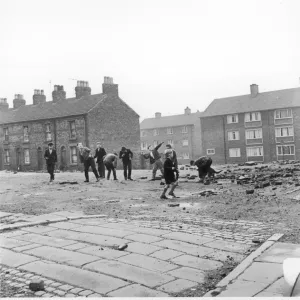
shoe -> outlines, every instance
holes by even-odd
[[[160,196],[160,199],[168,199],[165,195],[164,196]]]
[[[133,179],[132,178],[128,178],[128,180],[133,181]]]
[[[127,180],[127,178],[124,178],[124,180]]]
[[[168,195],[172,196],[174,198],[179,198],[181,197],[177,197],[174,193],[169,193]]]
[[[160,182],[160,185],[165,185],[165,183],[164,182]]]
[[[98,178],[97,177],[96,182],[99,182],[100,180],[100,178]]]
[[[222,172],[222,170],[218,171],[215,171],[216,174],[218,174]]]
[[[155,181],[155,178],[153,178],[148,181]]]
[[[49,182],[51,183],[53,180],[51,178]]]
[[[117,178],[113,179],[117,181],[118,179]]]
[[[84,182],[89,182],[89,180],[85,180]]]

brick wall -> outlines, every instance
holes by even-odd
[[[120,98],[114,97],[108,97],[96,106],[93,110],[89,112],[87,119],[89,147],[94,151],[96,148],[96,143],[100,140],[107,153],[112,152],[116,152],[119,154],[122,146],[130,149],[133,153],[133,168],[140,168],[141,161],[140,160],[140,135],[139,116],[124,102]],[[118,160],[118,168],[122,168],[122,163]]]

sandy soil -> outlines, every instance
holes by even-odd
[[[254,183],[242,184],[231,182],[230,178],[237,178],[241,174],[254,172],[255,167],[245,171],[243,167],[227,166],[225,175],[221,173],[217,183],[206,185],[201,184],[194,180],[181,179],[179,186],[175,192],[180,199],[160,200],[159,198],[162,188],[159,181],[149,181],[152,172],[148,170],[133,170],[133,181],[124,181],[121,170],[116,172],[119,181],[105,180],[96,183],[94,175],[90,172],[90,183],[84,183],[84,174],[80,172],[56,174],[56,179],[53,184],[49,184],[49,175],[45,173],[15,173],[0,171],[0,211],[37,215],[63,210],[74,211],[83,211],[87,214],[105,214],[109,216],[127,218],[138,215],[167,217],[178,218],[185,216],[210,216],[222,219],[238,219],[267,222],[271,221],[279,224],[275,231],[285,233],[284,241],[300,243],[300,188],[297,184],[300,172],[295,171],[291,177],[275,179],[282,180],[283,184],[278,186],[273,184],[264,188],[255,189],[254,194],[246,194],[246,190],[254,187]],[[208,189],[214,191],[217,195],[204,196],[192,195]],[[187,173],[196,175],[196,171],[181,171],[180,175],[184,177]],[[181,203],[179,207],[168,207],[169,202]],[[76,181],[79,183],[72,185],[59,183],[66,181]],[[149,179],[139,179],[145,175]],[[276,171],[282,167],[275,166]],[[287,168],[292,166],[283,166]],[[259,170],[255,172],[260,174]]]

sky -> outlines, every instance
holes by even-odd
[[[119,0],[0,0],[0,98],[7,98],[11,108],[15,94],[23,94],[27,104],[32,104],[33,89],[44,89],[48,101],[52,100],[51,93],[55,84],[63,85],[68,97],[74,97],[75,93],[76,80],[88,81],[93,94],[101,93],[104,75],[113,77],[115,83],[119,84],[119,96],[140,115],[140,120],[154,116],[155,112],[160,112],[164,115],[181,114],[187,106],[194,112],[198,110],[204,111],[213,99],[250,93],[250,84],[257,83],[261,92],[289,88],[300,87],[300,0],[294,0]]]

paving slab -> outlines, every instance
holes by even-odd
[[[50,214],[45,214],[37,216],[35,216],[31,217],[25,220],[28,222],[49,222],[49,221],[53,222],[57,222],[67,220],[67,218],[62,216],[54,215],[56,214],[48,213]]]
[[[25,264],[29,263],[33,261],[39,260],[38,258],[21,253],[14,252],[10,250],[6,249],[0,248],[0,263],[8,266],[13,268],[18,267]]]
[[[205,273],[202,271],[191,268],[185,267],[184,267],[171,271],[168,272],[169,275],[183,279],[185,279],[196,282],[200,283],[204,283],[205,281]]]
[[[236,280],[231,284],[228,285],[226,290],[217,295],[217,297],[252,297],[263,290],[267,285],[266,283],[262,283],[249,281],[240,280]]]
[[[47,226],[43,226],[42,225],[38,226],[26,227],[22,228],[23,231],[28,232],[40,234],[41,233],[49,232],[57,229]]]
[[[211,260],[200,258],[193,256],[187,255],[183,255],[181,256],[180,256],[171,260],[171,262],[172,262],[179,265],[188,267],[202,270],[204,271],[213,270],[223,266],[223,264],[219,262]]]
[[[119,262],[115,261],[101,260],[103,261],[94,262],[86,265],[82,268],[114,276],[134,282],[142,284],[149,287],[154,287],[169,282],[175,279],[171,276],[167,275],[133,266]]]
[[[205,236],[199,236],[187,233],[179,232],[172,232],[162,236],[163,238],[168,239],[177,240],[189,243],[198,245],[202,245],[206,243],[210,242],[214,240],[213,238],[203,237]]]
[[[258,297],[262,298],[261,297],[265,298],[266,297],[270,298],[277,297],[284,297],[280,294],[277,294],[269,292],[264,291],[262,292],[261,292],[255,295],[254,297]]]
[[[105,219],[76,219],[72,220],[69,220],[68,223],[70,223],[82,225],[100,225],[107,222]]]
[[[206,247],[210,247],[215,249],[224,250],[232,252],[235,252],[243,254],[244,253],[252,246],[248,245],[237,243],[221,240],[217,240],[215,241],[209,242],[205,244]]]
[[[171,249],[186,253],[197,256],[199,255],[201,257],[213,252],[213,249],[191,244],[185,242],[173,240],[162,240],[164,241],[153,243],[152,245]]]
[[[130,252],[142,254],[146,255],[162,249],[161,247],[144,243],[136,242],[130,242],[132,243],[128,243],[128,247],[124,250],[127,252]]]
[[[263,283],[267,283],[269,284],[273,282],[277,279],[283,276],[283,272],[282,265],[280,264],[269,263],[259,262],[254,262],[251,266],[246,269],[244,273],[241,274],[237,279]]]
[[[177,251],[170,249],[164,249],[155,252],[150,255],[152,257],[154,257],[163,260],[168,260],[179,256],[185,254],[182,252]]]
[[[121,245],[129,242],[129,240],[107,236],[98,235],[94,234],[78,232],[66,230],[58,230],[51,232],[47,233],[48,236],[62,238],[74,241],[84,242],[94,244],[96,245],[109,246]]]
[[[101,294],[105,294],[112,291],[125,286],[129,283],[120,279],[105,275],[96,273],[70,266],[62,265],[60,264],[42,261],[38,261],[36,262],[30,263],[21,267],[20,268],[26,271],[36,273],[43,276],[54,279],[54,280],[63,282],[67,284],[80,287],[84,289],[88,289]]]
[[[72,229],[78,227],[83,226],[82,224],[72,223],[68,221],[64,221],[66,222],[61,222],[49,224],[48,226],[51,227],[58,229]]]
[[[206,255],[205,258],[214,260],[224,262],[230,257],[234,259],[235,262],[240,262],[247,256],[234,252],[224,251],[215,249],[214,251]]]
[[[4,248],[8,248],[9,249],[22,246],[29,245],[30,243],[25,241],[21,241],[14,238],[8,238],[0,236],[0,246]]]
[[[35,248],[40,247],[42,247],[42,245],[40,244],[31,243],[27,245],[14,248],[13,247],[13,251],[20,252],[21,252]]]
[[[163,272],[165,272],[178,268],[178,266],[174,264],[161,260],[143,255],[139,254],[129,254],[129,255],[119,258],[118,261],[132,265],[146,269],[154,271]]]
[[[11,231],[0,233],[1,238],[2,237],[14,237],[20,235],[26,234],[27,232],[20,230],[13,230],[15,231]]]
[[[36,248],[29,250],[28,250],[24,253],[31,255],[39,257],[45,260],[49,260],[55,262],[61,263],[69,265],[77,266],[79,267],[87,263],[93,262],[94,261],[99,260],[99,257],[68,250],[52,247],[47,246],[44,246]]]
[[[90,254],[96,256],[107,259],[115,259],[128,255],[130,253],[107,248],[104,248],[100,246],[90,246],[76,250],[79,252]],[[100,249],[102,248],[103,250]]]
[[[268,292],[277,294],[281,294],[281,296],[284,292],[285,286],[286,286],[286,282],[284,278],[285,277],[281,277],[281,278],[277,280],[264,290],[264,292]]]
[[[116,291],[111,292],[107,295],[110,297],[168,297],[168,294],[145,287],[138,284],[135,284],[119,289]]]
[[[256,259],[255,261],[266,262],[279,263],[281,264],[287,258],[299,258],[300,256],[300,245],[298,244],[285,243],[277,242]]]
[[[61,247],[76,243],[74,242],[76,241],[64,240],[66,239],[55,238],[51,236],[46,236],[38,234],[37,234],[32,233],[26,234],[19,236],[18,235],[18,240],[21,240],[39,244],[44,244],[42,245]],[[55,232],[57,231],[52,231],[47,233],[48,234]]]
[[[67,250],[71,250],[75,251],[83,248],[89,247],[89,244],[81,243],[74,243],[76,244],[72,244],[64,247],[63,248]]]
[[[121,238],[134,233],[135,232],[130,231],[126,231],[121,229],[115,229],[105,228],[97,226],[80,226],[82,227],[78,227],[71,229],[74,231],[79,232],[83,232],[106,236],[118,237]]]
[[[3,218],[5,218],[9,216],[12,216],[14,214],[5,212],[0,212],[0,219]]]
[[[173,293],[177,293],[195,286],[199,284],[196,282],[191,281],[183,279],[177,279],[177,280],[170,282],[159,287],[156,289],[170,294]]]
[[[118,229],[121,228],[125,230],[130,230],[128,231],[136,229],[137,227],[136,225],[128,224],[113,223],[108,222],[104,220],[102,220],[103,222],[98,224],[102,227],[106,227],[114,229]]]
[[[135,233],[137,234],[132,234],[125,237],[127,239],[139,242],[146,243],[150,243],[157,242],[163,240],[163,238],[155,236],[153,236],[145,234]]]

